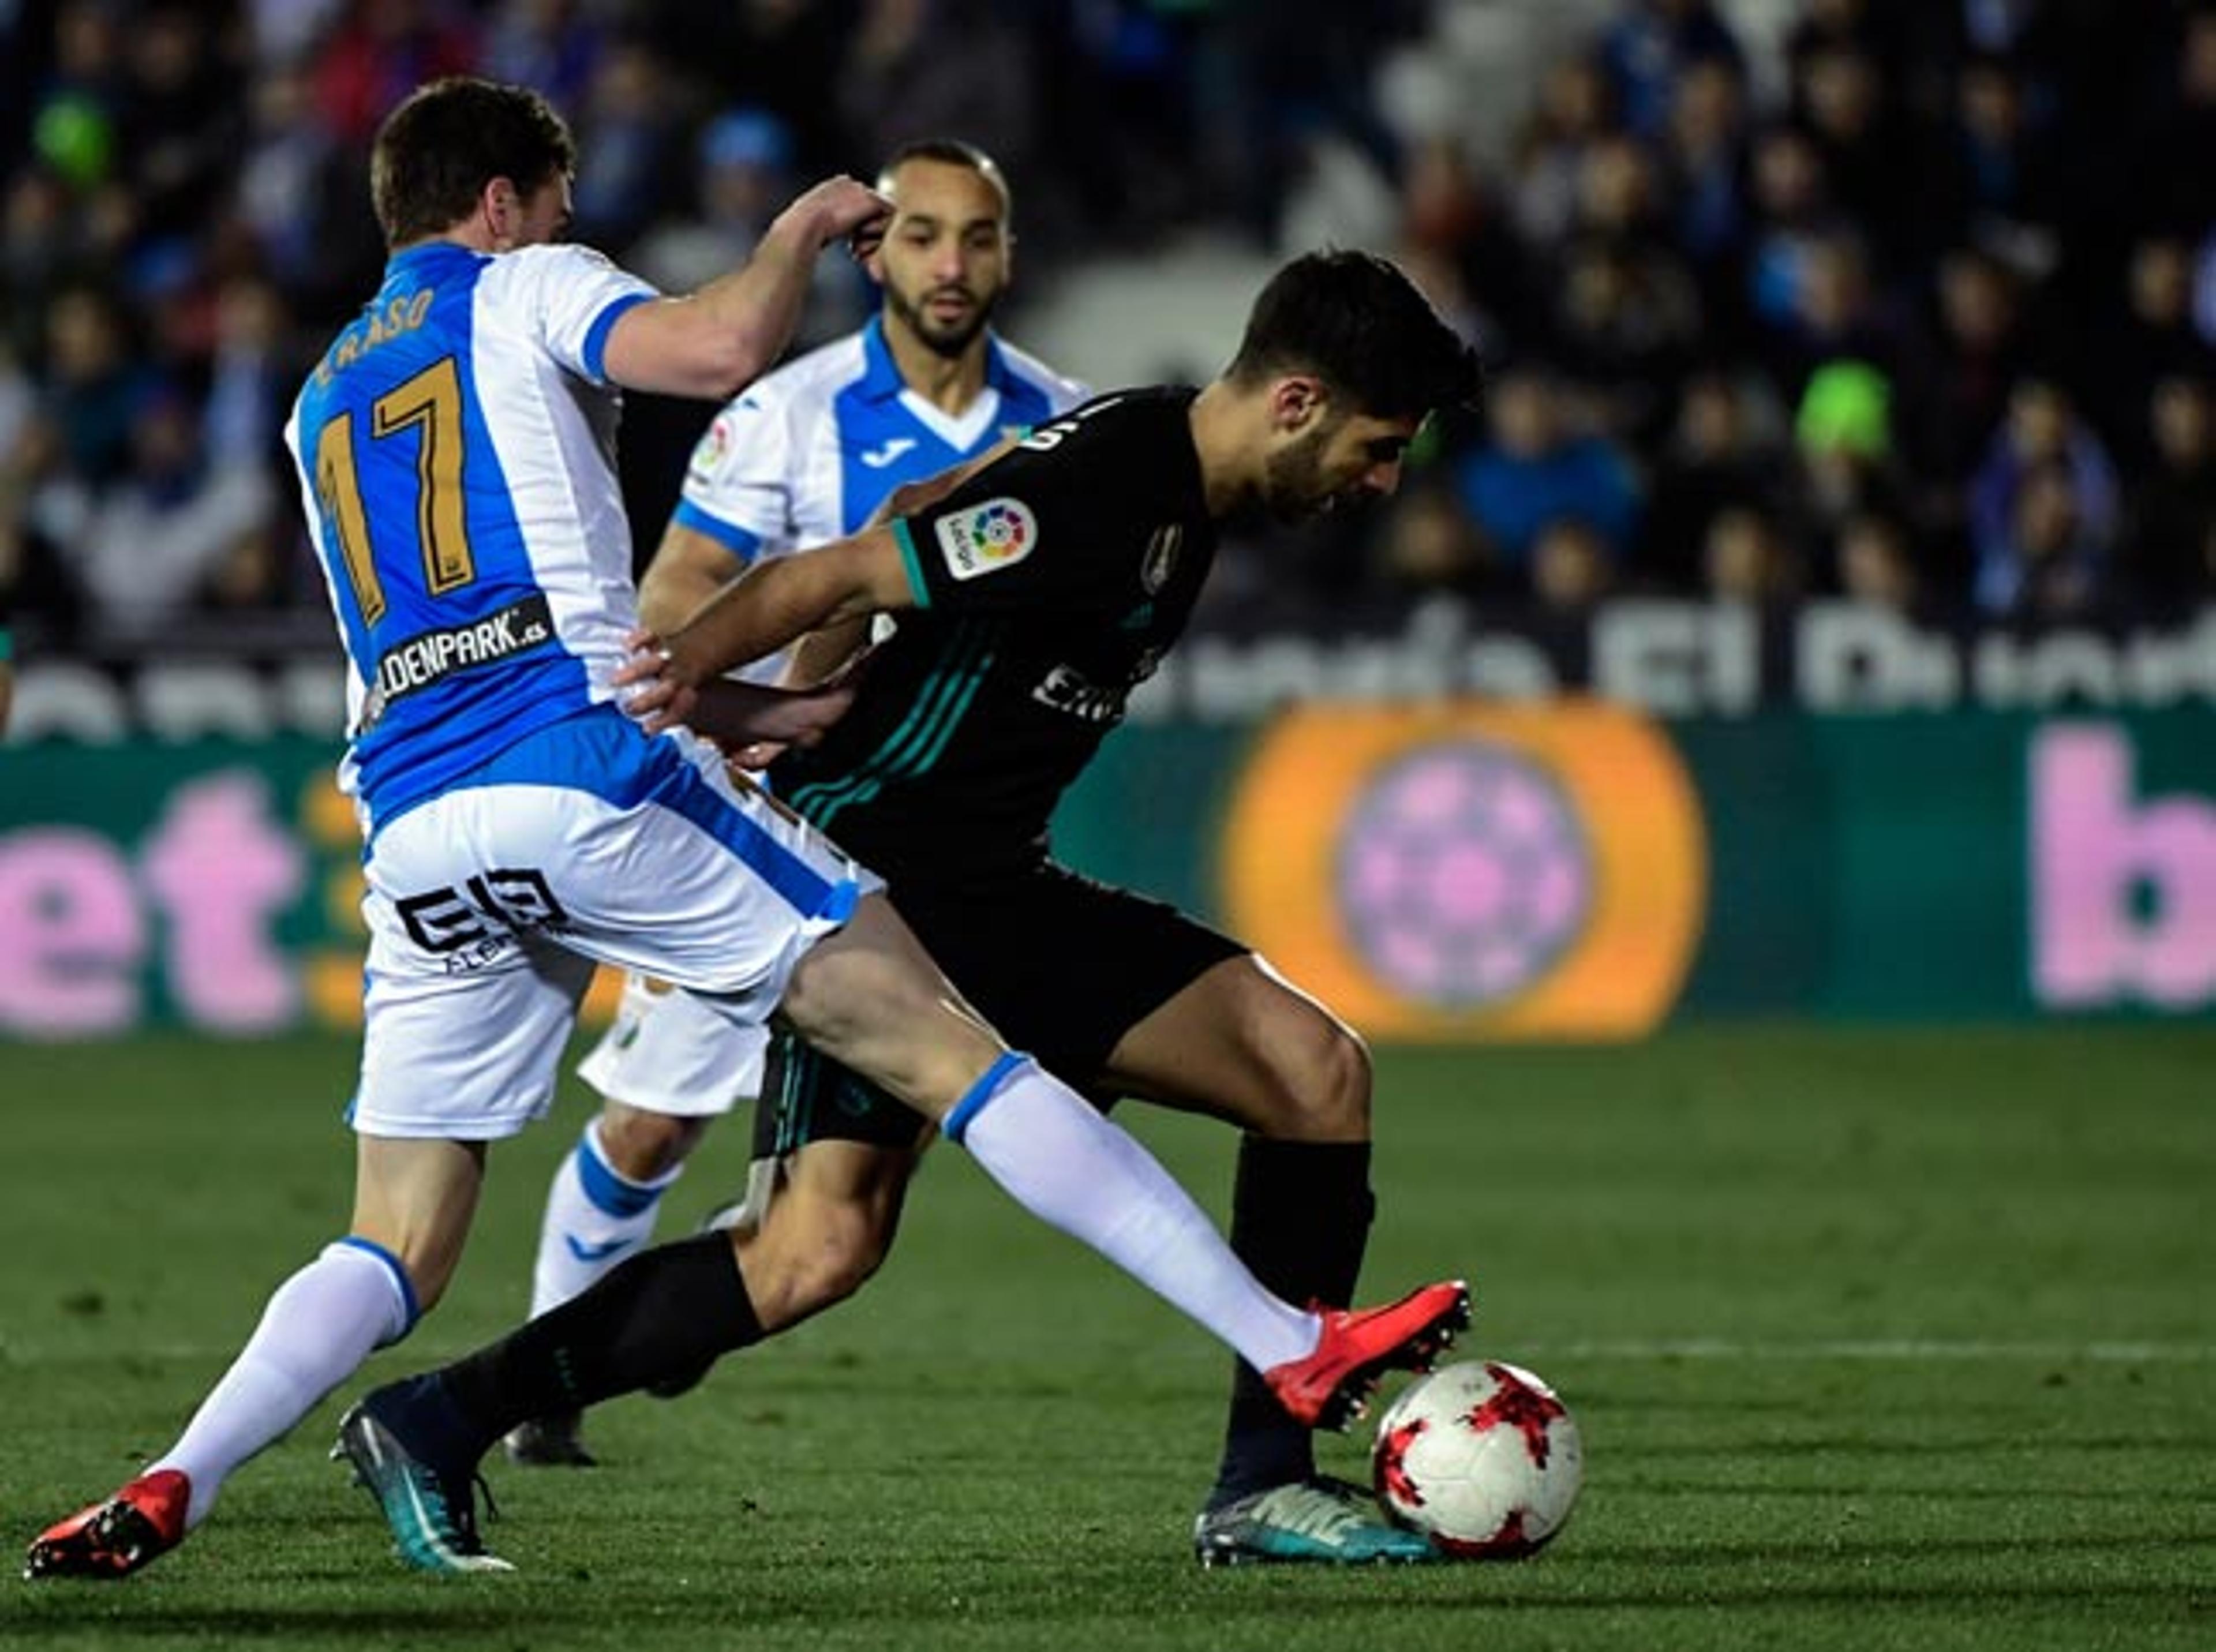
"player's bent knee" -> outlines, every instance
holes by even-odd
[[[612,1101],[604,1107],[600,1123],[600,1144],[613,1168],[628,1179],[642,1182],[655,1180],[674,1169],[689,1155],[705,1133],[707,1120],[659,1113]]]
[[[1348,1029],[1327,1016],[1306,1016],[1297,1036],[1273,1036],[1262,1046],[1261,1057],[1272,1069],[1270,1088],[1277,1101],[1277,1115],[1270,1133],[1293,1139],[1366,1140],[1370,1133],[1372,1069],[1368,1046]]]
[[[779,1200],[776,1213],[757,1234],[738,1240],[742,1271],[758,1317],[766,1330],[779,1330],[829,1308],[857,1293],[878,1269],[889,1251],[890,1234],[865,1207],[817,1207],[796,1220],[791,1200]]]
[[[889,1236],[864,1211],[842,1211],[832,1231],[827,1233],[819,1257],[821,1270],[816,1281],[816,1295],[827,1305],[855,1294],[879,1270],[889,1251]]]
[[[1358,1126],[1366,1135],[1370,1120],[1373,1081],[1372,1060],[1367,1044],[1349,1029],[1333,1022],[1326,1045],[1327,1053],[1321,1065],[1327,1108],[1345,1123]]]

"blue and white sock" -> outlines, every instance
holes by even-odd
[[[946,1118],[942,1127],[1006,1191],[1032,1213],[1087,1244],[1210,1330],[1259,1371],[1309,1354],[1317,1347],[1320,1321],[1266,1292],[1237,1258],[1208,1216],[1140,1143],[1025,1057],[1010,1054],[995,1064]]]
[[[202,1403],[171,1450],[148,1468],[182,1470],[191,1483],[185,1527],[189,1531],[206,1517],[225,1481],[239,1465],[290,1431],[326,1395],[354,1373],[372,1351],[406,1335],[417,1316],[414,1291],[397,1257],[366,1240],[350,1238],[328,1244],[315,1260],[285,1280],[272,1295],[250,1339]]]
[[[550,1188],[534,1274],[531,1312],[533,1318],[576,1296],[646,1244],[652,1235],[661,1200],[683,1171],[681,1164],[654,1181],[643,1182],[626,1178],[613,1168],[601,1143],[597,1118],[587,1126],[576,1145],[557,1170]]]

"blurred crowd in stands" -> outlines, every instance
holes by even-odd
[[[108,652],[194,638],[327,635],[278,434],[311,354],[375,286],[382,255],[366,201],[365,150],[383,112],[421,79],[465,69],[541,88],[579,129],[576,235],[674,290],[742,259],[766,217],[798,187],[927,133],[965,137],[998,155],[1017,187],[1025,297],[1088,261],[1209,233],[1273,257],[1328,238],[1399,256],[1497,364],[1487,408],[1441,421],[1394,507],[1234,567],[1214,611],[1330,625],[1436,593],[1573,617],[1616,592],[1676,593],[1773,605],[1838,593],[1924,618],[2165,623],[2216,593],[2216,6],[2169,0],[0,0],[0,574],[28,650]],[[639,409],[636,531],[650,549],[686,445],[709,408]],[[826,274],[807,328],[811,341],[858,322],[873,298],[852,270]],[[1518,49],[1529,71],[1475,81],[1461,66]]]

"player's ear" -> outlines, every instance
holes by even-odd
[[[1327,409],[1329,399],[1327,388],[1315,376],[1291,373],[1277,379],[1271,388],[1269,407],[1272,427],[1289,433],[1296,433],[1309,427]]]
[[[520,195],[512,179],[498,175],[487,182],[480,194],[479,209],[496,249],[507,250],[511,245],[521,207]]]

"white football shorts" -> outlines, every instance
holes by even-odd
[[[561,1054],[595,961],[687,987],[698,1009],[758,1036],[800,957],[883,883],[759,789],[729,778],[720,753],[688,734],[649,738],[619,711],[606,707],[534,732],[446,791],[385,824],[371,843],[364,909],[370,928],[362,1068],[349,1119],[360,1133],[489,1140],[512,1135],[550,1105]]]
[[[616,1016],[602,1037],[576,1067],[578,1076],[604,1097],[647,1111],[679,1117],[713,1117],[759,1096],[768,1039],[766,1027],[737,1023],[691,994],[632,973],[626,976]]]

